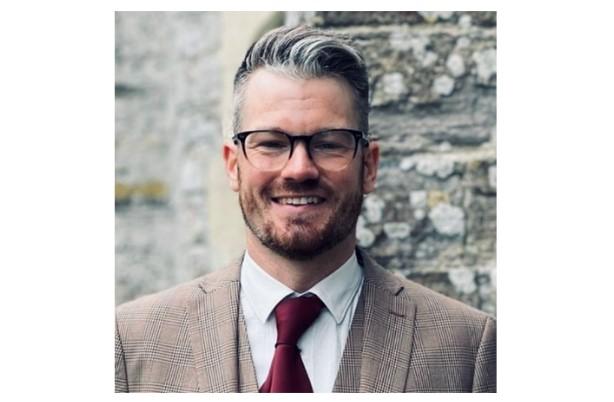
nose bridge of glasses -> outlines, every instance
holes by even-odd
[[[290,160],[294,154],[294,152],[298,146],[302,144],[307,155],[309,159],[313,161],[313,157],[310,150],[310,143],[313,136],[305,135],[301,135],[297,136],[287,135],[291,143],[289,158]]]
[[[310,136],[293,136],[287,135],[291,142],[290,152],[281,169],[281,174],[283,178],[301,181],[304,180],[316,178],[319,174],[319,168],[312,156],[309,148]]]

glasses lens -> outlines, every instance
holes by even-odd
[[[329,170],[340,170],[346,167],[353,158],[356,145],[356,140],[353,134],[347,131],[331,131],[316,134],[311,140],[310,151],[315,163],[322,168]]]
[[[275,170],[281,168],[288,161],[291,146],[290,142],[285,134],[275,132],[263,131],[249,134],[245,139],[245,150],[247,158],[254,167],[265,170]]]

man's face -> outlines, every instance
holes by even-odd
[[[325,251],[351,236],[353,241],[355,234],[355,225],[360,212],[363,194],[374,190],[378,156],[377,144],[370,144],[369,148],[364,148],[360,145],[355,157],[347,167],[340,171],[331,172],[320,168],[309,157],[304,142],[297,142],[292,156],[284,167],[276,171],[261,171],[249,164],[239,145],[225,144],[224,156],[233,191],[239,191],[239,199],[245,221],[250,230],[249,236],[254,236],[264,245],[276,253],[291,259],[308,259]],[[305,80],[290,78],[261,68],[251,75],[246,87],[241,123],[241,131],[261,129],[274,129],[297,135],[310,135],[325,129],[340,128],[357,128],[357,119],[353,111],[352,94],[350,87],[341,79],[325,78]],[[317,203],[304,203],[306,198]]]

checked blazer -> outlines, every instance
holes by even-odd
[[[496,339],[495,320],[486,314],[384,270],[362,250],[358,249],[357,255],[364,272],[364,283],[335,382],[334,392],[496,392]],[[116,311],[115,382],[116,392],[258,392],[245,324],[239,301],[241,260],[225,268],[168,290],[121,305]]]

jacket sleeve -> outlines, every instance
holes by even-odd
[[[116,321],[115,336],[115,393],[124,392],[128,392],[127,372],[126,369],[124,353],[122,344],[117,325]]]
[[[474,372],[472,392],[496,392],[496,322],[493,318],[489,317],[486,321],[483,331],[476,359]]]

